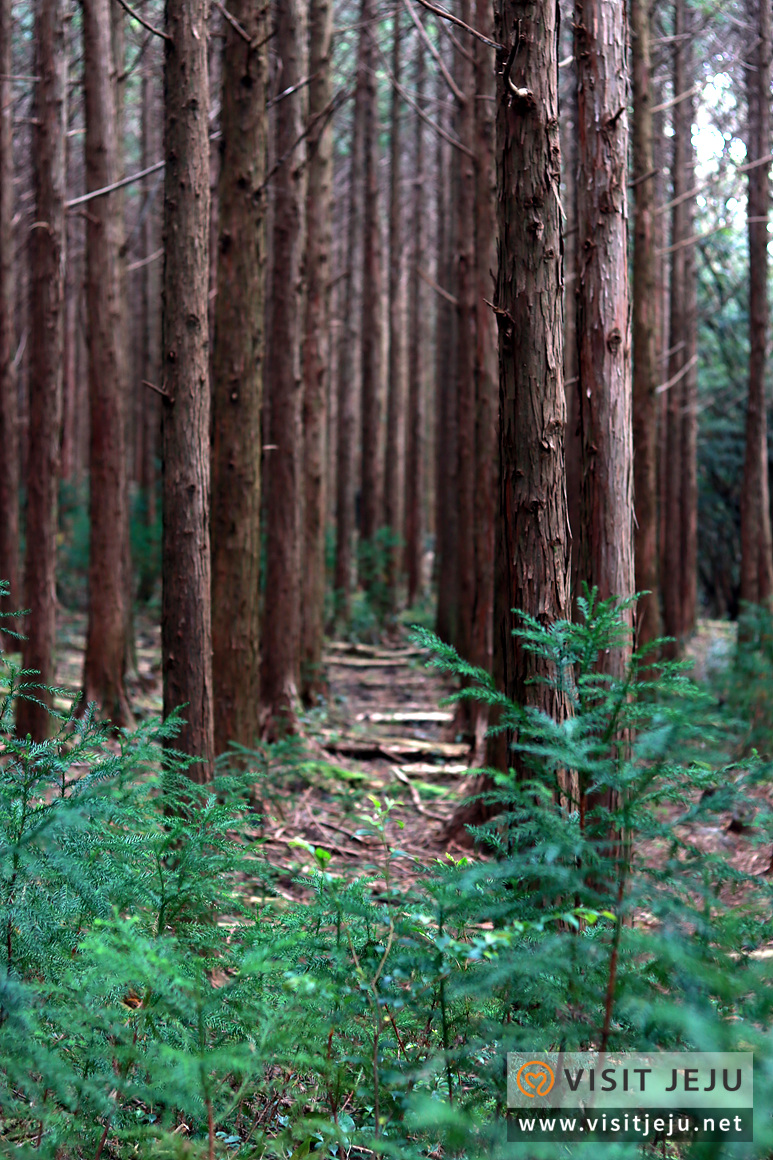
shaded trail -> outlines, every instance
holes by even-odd
[[[267,861],[278,869],[268,894],[299,901],[308,894],[296,878],[316,863],[308,846],[328,851],[330,872],[347,878],[369,871],[381,875],[386,853],[371,821],[376,797],[382,806],[394,802],[385,834],[388,847],[401,853],[391,858],[390,873],[405,888],[432,859],[471,854],[469,849],[442,839],[444,823],[475,782],[466,776],[468,749],[453,736],[453,709],[439,704],[453,689],[448,677],[425,667],[425,654],[402,641],[369,645],[333,641],[328,644],[324,659],[329,682],[327,700],[302,716],[303,737],[296,749],[258,749],[255,764],[264,763],[258,788],[263,810],[247,834],[255,839],[256,860]],[[705,851],[726,857],[739,871],[765,874],[771,855],[752,824],[738,832],[731,827],[731,815],[718,814],[710,823],[697,821],[682,828],[681,833]],[[136,671],[126,680],[133,710],[139,719],[161,714],[160,634],[157,624],[140,619],[137,624]],[[76,690],[82,679],[86,616],[60,610],[56,682]],[[686,653],[695,663],[695,677],[702,682],[714,666],[726,664],[732,648],[734,627],[723,622],[701,621]],[[667,853],[661,842],[640,842],[636,858],[658,863]],[[767,785],[760,785],[753,794],[764,808],[772,807]],[[742,902],[745,890],[727,889],[727,903],[732,906]],[[674,822],[686,804],[676,801],[666,812]],[[641,912],[636,923],[647,926],[647,913]],[[773,953],[773,946],[758,955]]]
[[[260,844],[263,858],[288,870],[278,884],[285,897],[300,897],[304,893],[293,878],[314,859],[296,840],[329,851],[331,871],[348,877],[372,865],[377,872],[384,865],[384,847],[366,818],[374,812],[373,795],[384,806],[393,801],[385,837],[390,848],[402,851],[391,863],[391,874],[405,885],[423,864],[448,852],[458,855],[470,852],[441,839],[442,826],[474,782],[466,778],[468,750],[453,734],[453,709],[439,704],[453,689],[448,677],[425,667],[425,654],[403,641],[372,645],[335,641],[328,643],[324,659],[328,680],[328,699],[302,716],[303,737],[297,748],[257,747],[255,763],[264,765],[257,788],[262,818],[249,832]],[[144,620],[137,623],[136,671],[126,679],[133,710],[139,719],[161,714],[160,632],[156,624]],[[56,682],[77,690],[82,676],[85,616],[61,611]]]

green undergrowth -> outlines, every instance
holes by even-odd
[[[738,623],[737,639],[732,647],[725,646],[715,658],[710,674],[711,684],[736,724],[738,753],[744,756],[761,756],[765,761],[773,759],[773,614],[769,608],[749,605],[742,608]]]
[[[57,596],[66,608],[83,612],[88,608],[88,577],[90,532],[88,480],[63,480],[60,485],[58,511],[58,541]],[[161,508],[159,496],[153,521],[148,520],[147,496],[137,489],[132,489],[130,496],[129,527],[133,579],[132,592],[138,606],[157,609],[160,602],[161,554]]]
[[[523,624],[524,644],[547,656],[573,712],[561,723],[506,702],[483,673],[470,669],[424,630],[418,637],[438,663],[468,680],[467,694],[496,703],[518,735],[519,775],[494,775],[495,817],[477,833],[489,857],[441,858],[424,867],[410,887],[401,886],[393,870],[403,853],[390,799],[371,797],[356,824],[379,838],[381,852],[372,869],[346,876],[330,854],[297,837],[308,903],[288,903],[255,828],[250,803],[296,764],[301,778],[323,776],[300,750],[222,765],[213,784],[197,787],[188,777],[192,761],[172,748],[179,718],[116,734],[90,714],[60,713],[51,739],[38,745],[14,733],[13,706],[32,681],[2,657],[0,817],[0,1140],[4,1156],[62,1159],[111,1157],[226,1157],[302,1160],[306,1157],[554,1157],[588,1153],[579,1145],[506,1143],[506,1051],[562,1048],[755,1050],[758,1140],[731,1153],[763,1156],[770,1151],[772,964],[752,953],[773,938],[769,879],[742,873],[723,855],[704,851],[696,838],[768,777],[762,759],[727,764],[727,732],[715,707],[676,665],[654,667],[639,657],[624,682],[597,673],[598,655],[621,640],[618,610],[587,599],[578,626]],[[756,831],[768,848],[773,842],[772,819],[758,807]],[[557,804],[556,786],[575,770],[576,797]],[[639,1156],[639,1145],[608,1145],[608,1157]],[[602,789],[615,791],[615,809],[599,804]],[[715,1144],[703,1147],[703,1156],[726,1154]]]

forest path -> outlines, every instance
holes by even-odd
[[[289,796],[265,801],[265,834],[271,862],[297,861],[298,848],[290,844],[299,839],[331,854],[331,870],[344,874],[372,870],[383,874],[387,847],[393,851],[388,872],[405,886],[427,862],[447,852],[463,852],[443,837],[444,825],[472,783],[466,781],[468,746],[455,739],[453,709],[439,704],[453,689],[448,678],[426,667],[426,655],[400,639],[376,645],[331,641],[325,651],[325,664],[329,685],[327,702],[305,715],[303,726],[312,758],[297,765]],[[383,841],[377,829],[378,811],[389,808]]]
[[[314,864],[314,853],[301,844],[330,853],[330,869],[347,877],[372,867],[377,874],[384,869],[385,847],[374,826],[375,796],[383,809],[390,805],[385,835],[388,848],[401,851],[390,859],[390,873],[405,885],[431,858],[470,852],[443,838],[444,824],[473,783],[466,779],[468,748],[454,737],[453,708],[439,704],[454,688],[448,677],[426,666],[426,655],[401,636],[376,645],[331,640],[324,655],[329,690],[325,700],[302,716],[303,739],[299,745],[257,746],[255,765],[261,772],[257,792],[262,806],[262,823],[251,831],[269,862],[285,870],[277,885],[287,899],[303,893],[294,879]],[[162,706],[159,625],[142,618],[135,625],[136,669],[126,680],[132,707],[139,720],[161,715]],[[56,683],[77,690],[82,679],[86,616],[60,609]]]
[[[470,854],[469,850],[444,837],[444,825],[474,783],[467,776],[468,748],[455,737],[452,707],[440,705],[454,687],[448,677],[426,666],[426,655],[399,636],[377,645],[330,641],[325,654],[329,696],[302,717],[303,740],[297,745],[259,746],[255,754],[262,822],[247,830],[256,841],[256,857],[273,864],[272,891],[289,900],[307,895],[296,879],[317,864],[314,851],[327,851],[330,871],[347,878],[362,872],[383,875],[387,848],[394,852],[389,860],[389,873],[405,887],[432,859]],[[755,874],[765,872],[771,857],[751,827],[734,833],[729,814],[684,830],[705,851],[724,855],[740,871]],[[132,706],[139,719],[161,714],[160,629],[148,619],[136,624],[136,670],[127,680]],[[82,675],[86,622],[83,614],[60,612],[56,682],[63,687],[78,689]],[[703,620],[687,650],[699,682],[726,660],[733,641],[732,625]],[[652,843],[643,843],[638,850],[643,859],[658,861],[662,853]],[[389,807],[383,840],[378,831],[378,812]],[[671,811],[676,819],[684,803],[674,803]]]

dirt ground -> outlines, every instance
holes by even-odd
[[[331,853],[331,868],[342,874],[384,865],[384,850],[367,818],[374,810],[371,794],[384,806],[393,802],[386,834],[390,846],[401,852],[391,860],[391,874],[405,884],[432,858],[470,852],[442,838],[443,826],[472,783],[468,778],[468,749],[453,732],[453,707],[439,705],[451,690],[450,681],[424,665],[424,657],[403,635],[377,646],[331,641],[325,655],[329,691],[325,703],[303,716],[304,750],[291,767],[279,756],[275,780],[270,771],[262,791],[263,825],[254,832],[263,839],[265,854],[274,864],[288,867],[280,885],[288,898],[299,898],[303,892],[292,882],[296,874],[310,863],[311,854],[294,844],[298,839]],[[127,682],[132,708],[138,718],[161,714],[160,628],[146,621],[136,624],[136,665]],[[60,613],[56,684],[76,690],[81,682],[86,625],[84,615]]]
[[[342,875],[383,866],[384,850],[367,817],[373,814],[375,796],[382,807],[393,802],[386,834],[388,844],[400,853],[391,858],[391,873],[405,885],[432,859],[471,853],[467,848],[444,838],[444,827],[460,800],[471,791],[467,746],[454,733],[453,707],[440,704],[453,688],[447,678],[426,667],[424,656],[402,635],[377,646],[330,641],[325,658],[329,691],[326,702],[304,716],[304,752],[289,766],[281,757],[265,781],[262,790],[263,822],[253,833],[262,839],[266,858],[287,870],[277,886],[286,899],[300,899],[304,892],[295,879],[314,859],[300,841],[331,854],[330,868]],[[684,833],[707,851],[721,852],[744,873],[763,874],[769,869],[771,852],[756,841],[753,826],[735,833],[728,814]],[[160,629],[148,621],[136,625],[136,666],[128,681],[133,709],[139,718],[161,713]],[[85,640],[85,616],[63,612],[60,621],[56,684],[75,689],[80,685]],[[699,681],[726,658],[733,644],[733,626],[719,621],[702,621],[687,651]],[[657,858],[657,850],[641,850],[639,856]]]

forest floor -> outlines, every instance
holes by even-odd
[[[286,870],[276,885],[287,900],[301,898],[305,892],[294,879],[313,863],[313,854],[298,841],[331,854],[330,869],[342,875],[383,870],[386,851],[371,822],[376,797],[382,808],[390,806],[385,839],[395,853],[390,861],[390,875],[406,886],[432,858],[470,853],[469,848],[443,838],[444,825],[473,783],[468,778],[468,748],[454,733],[453,708],[439,704],[453,690],[450,680],[425,666],[425,654],[410,646],[404,634],[378,645],[330,641],[324,655],[329,688],[326,701],[302,717],[303,742],[295,747],[262,747],[256,750],[262,822],[253,832],[269,862]],[[135,624],[136,666],[127,683],[131,705],[138,720],[162,714],[160,628],[147,619]],[[59,610],[56,685],[76,691],[81,682],[86,628],[86,615]]]
[[[330,870],[343,876],[383,871],[386,849],[373,821],[374,810],[390,806],[385,838],[391,851],[390,875],[405,888],[434,859],[471,854],[469,846],[446,838],[445,827],[459,802],[472,791],[467,747],[455,733],[453,707],[440,704],[454,689],[448,678],[425,666],[425,656],[401,635],[375,645],[329,642],[325,658],[329,692],[325,703],[304,715],[302,743],[295,748],[267,747],[256,750],[256,766],[260,766],[261,819],[249,833],[260,844],[261,856],[282,871],[271,887],[287,901],[303,900],[307,892],[297,878],[315,864],[314,849],[328,851]],[[739,870],[750,875],[766,873],[772,853],[756,840],[753,825],[736,832],[729,816],[719,815],[708,825],[695,823],[684,834],[707,852],[721,853]],[[138,719],[161,714],[160,629],[147,620],[136,626],[136,670],[129,680],[130,699]],[[703,681],[731,652],[734,626],[718,621],[702,621],[688,649],[696,680]],[[63,611],[59,620],[59,644],[56,683],[77,690],[81,680],[86,623],[83,615]],[[639,850],[640,858],[658,860],[660,852],[654,847]],[[674,819],[684,806],[673,804]],[[773,804],[764,790],[768,809]]]

